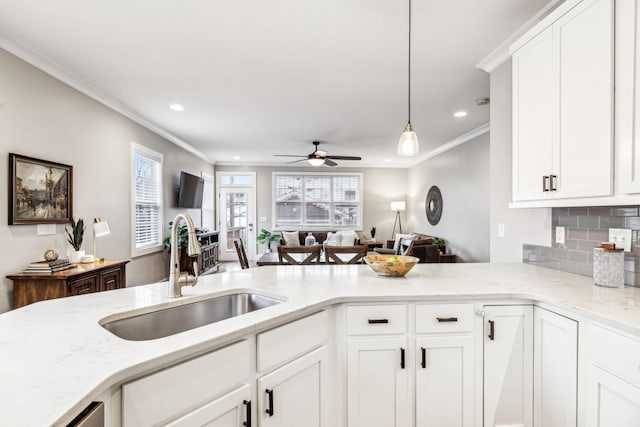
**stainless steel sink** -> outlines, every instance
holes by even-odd
[[[283,302],[282,300],[251,293],[239,293],[218,297],[178,306],[113,321],[106,323],[102,326],[117,336],[126,340],[139,341],[150,340],[168,336],[258,310]]]

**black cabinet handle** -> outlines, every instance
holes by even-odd
[[[557,177],[556,175],[550,175],[550,191],[557,191],[556,185],[556,181]]]
[[[403,348],[400,349],[401,353],[401,369],[405,369],[405,349]]]
[[[422,347],[421,348],[421,366],[424,370],[426,367],[426,348]]]
[[[542,185],[543,189],[542,191],[544,192],[548,192],[550,191],[548,185],[547,185],[549,180],[549,176],[543,176],[543,181]]]
[[[456,317],[444,317],[446,318],[437,317],[437,321],[440,322],[444,323],[445,322],[457,322],[458,320],[458,318]]]
[[[387,319],[368,319],[368,323],[371,324],[388,324],[389,322],[389,320]]]
[[[488,338],[493,341],[495,338],[495,332],[494,323],[496,323],[492,320],[490,320],[488,321],[490,330],[489,333]]]
[[[251,421],[251,401],[249,400],[243,400],[243,404],[245,405],[246,409],[246,420],[247,421],[243,422],[243,425],[247,427],[251,427],[252,422]]]
[[[265,392],[267,393],[268,397],[268,406],[266,410],[266,412],[271,418],[274,414],[273,397],[273,390],[271,389],[266,389]]]

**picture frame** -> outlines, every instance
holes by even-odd
[[[72,219],[73,166],[34,158],[13,153],[9,153],[9,176],[8,225],[44,224],[66,224]]]

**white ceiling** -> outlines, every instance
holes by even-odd
[[[389,0],[122,0],[100,1],[74,0],[0,0],[0,37],[6,45],[21,46],[20,51],[34,54],[78,83],[193,146],[214,162],[248,164],[281,164],[292,159],[273,157],[273,154],[309,154],[312,150],[311,140],[323,141],[321,148],[335,155],[361,155],[363,162],[338,162],[345,166],[406,166],[416,159],[396,157],[397,141],[407,121],[407,31],[408,1]],[[473,67],[550,1],[546,0],[413,0],[412,101],[412,122],[420,139],[421,155],[489,121],[489,106],[476,107],[474,99],[490,96],[488,74]],[[178,113],[167,108],[172,103],[181,103],[186,109]],[[456,120],[452,114],[458,110],[468,110],[468,117]]]

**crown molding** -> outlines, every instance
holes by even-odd
[[[154,133],[207,162],[215,164],[213,160],[188,143],[136,113],[132,110],[97,88],[92,84],[69,71],[48,57],[39,54],[18,42],[11,39],[4,35],[0,34],[0,47],[22,60],[105,106],[110,109],[124,116]]]

